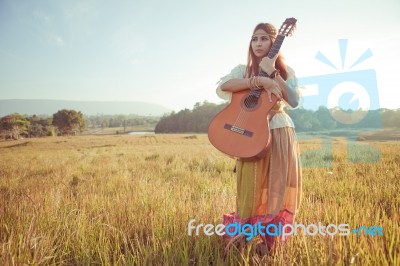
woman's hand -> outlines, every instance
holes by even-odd
[[[261,69],[269,75],[271,75],[275,70],[275,62],[278,56],[278,52],[272,59],[267,56],[263,58],[262,59],[259,65]]]
[[[260,84],[264,90],[266,90],[267,93],[269,97],[269,101],[272,102],[272,94],[274,94],[278,99],[282,99],[283,96],[282,93],[281,89],[277,83],[273,80],[267,77],[263,77],[259,76],[258,79],[258,81],[262,84]]]

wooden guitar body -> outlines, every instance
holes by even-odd
[[[208,137],[212,145],[222,152],[232,157],[244,160],[257,160],[263,158],[267,153],[268,145],[270,141],[270,136],[269,123],[267,118],[267,114],[275,104],[277,99],[275,95],[272,95],[272,102],[269,101],[269,97],[265,91],[260,91],[259,98],[255,99],[251,95],[248,90],[232,93],[232,98],[230,103],[227,107],[217,114],[211,122],[208,129]]]

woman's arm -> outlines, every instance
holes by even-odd
[[[241,89],[245,89],[244,84],[242,84],[245,73],[246,66],[242,65],[239,65],[232,69],[230,73],[221,78],[217,84],[217,87],[216,92],[219,97],[225,100],[226,100],[230,101],[232,93]],[[238,84],[239,82],[239,86],[237,86]]]
[[[279,75],[273,79],[277,84],[281,90],[282,92],[283,99],[293,108],[297,107],[299,105],[300,97],[300,93],[297,85],[297,81],[294,75],[289,75],[287,80],[286,81]]]
[[[251,78],[237,79],[233,79],[229,80],[220,86],[222,91],[234,92],[241,91],[247,89],[254,89],[256,84],[260,89],[265,89],[269,95],[270,101],[272,101],[271,98],[271,93],[276,95],[278,98],[282,98],[282,94],[276,82],[275,82],[271,79],[266,77],[262,77],[258,76],[259,77],[254,77],[253,80]]]
[[[299,103],[300,99],[300,93],[298,87],[296,78],[293,70],[288,67],[288,76],[286,82],[279,74],[273,79],[274,83],[279,87],[282,93],[283,99],[293,108],[297,107]],[[267,73],[270,74],[276,71],[274,67],[276,58],[279,55],[277,55],[271,59],[267,57],[263,58],[260,63],[260,67]]]
[[[257,80],[253,80],[256,78],[242,78],[244,74],[245,66],[239,65],[231,71],[232,72],[221,79],[217,88],[217,93],[221,98],[229,100],[231,93],[253,88],[254,88],[256,83],[260,88],[265,89],[269,94],[274,93],[278,98],[282,98],[281,88],[280,90],[276,82],[269,78],[265,77],[257,77]]]
[[[224,91],[231,92],[235,92],[247,89],[250,89],[249,84],[250,86],[250,79],[248,78],[240,79],[234,78],[236,79],[231,79],[227,81],[221,85],[221,90]]]

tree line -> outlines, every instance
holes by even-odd
[[[25,116],[18,113],[11,114],[0,118],[0,137],[6,139],[18,139],[22,137],[37,137],[63,135],[75,135],[78,133],[83,131],[85,127],[85,121],[82,113],[74,110],[63,109],[52,115],[52,117],[32,115],[34,116]]]
[[[199,102],[194,105],[193,110],[185,109],[178,112],[173,112],[168,115],[164,115],[157,124],[155,128],[155,133],[174,133],[193,132],[197,132],[202,133],[207,132],[208,126],[213,117],[227,105],[225,104],[221,104],[219,105],[205,101],[203,103],[199,103]]]
[[[302,108],[292,109],[286,110],[289,115],[292,119],[295,125],[297,132],[320,131],[338,129],[382,128],[383,127],[400,127],[400,109],[395,110],[387,109],[382,109],[366,111],[359,110],[357,111],[338,109],[340,108],[329,109],[321,105],[317,110],[309,110]],[[224,108],[227,104],[217,104],[206,102],[200,103],[196,103],[192,110],[186,109],[163,116],[155,127],[155,133],[179,133],[190,132],[207,133],[208,126],[214,116]],[[349,123],[341,123],[332,117],[338,117],[342,116],[349,117]],[[353,117],[354,123],[351,122]]]
[[[63,109],[50,116],[41,115],[41,116],[36,115],[28,116],[17,113],[11,114],[0,118],[0,139],[17,139],[31,137],[58,136],[67,135],[76,135],[82,132],[88,128],[103,128],[124,127],[142,125],[151,125],[155,126],[159,119],[158,117],[149,116],[127,115],[104,115],[86,116],[79,111]]]
[[[129,127],[141,125],[155,126],[155,133],[184,133],[189,132],[206,133],[208,129],[208,125],[218,112],[225,108],[227,104],[216,104],[205,101],[202,103],[196,103],[192,110],[186,109],[168,114],[161,117],[130,115],[107,115],[85,116],[79,111],[63,109],[59,111],[51,116],[25,116],[17,113],[8,115],[0,118],[0,138],[7,139],[18,139],[22,137],[36,137],[66,135],[76,135],[88,128],[98,128]],[[340,129],[379,128],[386,127],[400,127],[400,109],[393,110],[389,109],[382,109],[366,111],[358,111],[335,109],[331,109],[321,106],[316,111],[300,108],[287,111],[293,121],[298,132],[317,131]],[[331,116],[336,116],[344,115],[350,117],[362,118],[356,123],[340,123]]]
[[[90,128],[110,128],[125,127],[129,127],[147,125],[151,125],[155,126],[159,120],[159,117],[153,116],[141,116],[133,114],[128,115],[124,115],[120,114],[121,115],[101,115],[85,116],[86,125]]]

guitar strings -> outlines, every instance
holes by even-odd
[[[250,108],[254,107],[259,99],[261,93],[258,91],[254,91],[256,92],[250,92],[250,93],[246,98],[244,101],[244,103],[245,107]],[[248,111],[243,108],[241,108],[241,110],[234,124],[234,126],[241,128],[244,128],[245,124],[246,124],[249,113]]]
[[[245,128],[244,127],[246,123],[245,123],[248,117],[248,112],[243,108],[241,108],[241,110],[235,122],[235,126],[237,126],[241,128]],[[244,103],[245,107],[250,108],[254,106],[257,102],[258,98],[256,94],[258,93],[254,93],[250,92],[249,97],[248,95],[244,101]]]
[[[242,107],[241,110],[238,115],[234,124],[234,126],[238,127],[242,127],[242,122],[243,124],[244,117],[243,117],[245,113],[244,113],[245,111]],[[245,106],[246,105],[248,101],[248,95],[244,101]]]
[[[247,116],[246,115],[247,111],[243,108],[242,107],[240,112],[235,122],[235,126],[242,128],[244,126],[243,123],[246,119]],[[250,94],[249,97],[248,95],[244,101],[244,106],[245,104],[246,108],[249,103],[249,100]],[[250,101],[251,103],[251,98]]]

